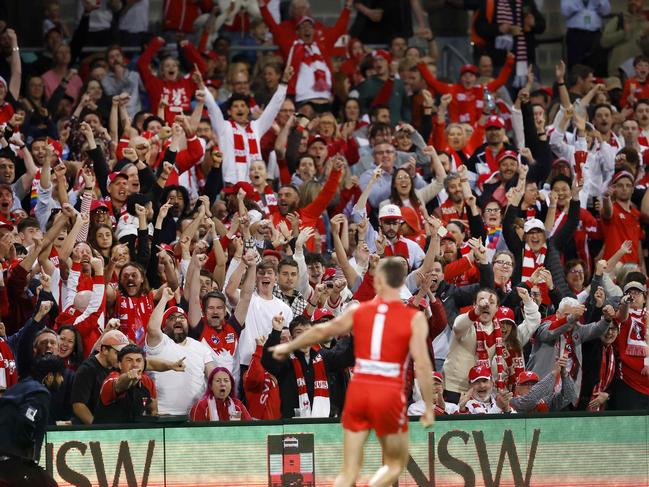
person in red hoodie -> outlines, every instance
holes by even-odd
[[[515,59],[513,54],[509,52],[505,65],[497,78],[485,85],[477,84],[479,72],[475,65],[465,65],[461,68],[459,83],[449,84],[439,81],[429,70],[425,63],[420,63],[418,67],[424,79],[432,90],[439,94],[452,94],[453,98],[448,108],[451,122],[475,124],[485,108],[484,103],[485,89],[494,92],[506,83],[510,75]]]
[[[256,340],[256,348],[254,352],[248,369],[244,375],[243,382],[243,388],[250,413],[253,419],[262,420],[274,420],[281,418],[281,403],[278,382],[274,376],[266,371],[261,363],[261,359],[263,352],[263,348],[266,341],[266,337],[258,337]],[[290,340],[290,336],[288,333],[288,328],[282,328],[282,337],[279,343],[284,343]],[[272,325],[275,326],[275,320]]]
[[[199,88],[191,74],[181,75],[179,61],[171,56],[165,57],[161,60],[158,77],[153,72],[151,66],[153,58],[160,49],[166,43],[162,37],[155,37],[149,43],[137,62],[139,72],[149,96],[152,108],[158,107],[161,103],[165,104],[165,119],[171,124],[176,116],[190,110],[190,104],[193,93]],[[205,71],[205,63],[200,54],[192,44],[183,39],[180,44],[186,58],[197,67],[201,73]]]
[[[308,1],[304,0],[292,0],[290,11],[291,16],[289,19],[277,24],[270,11],[267,4],[267,0],[259,0],[260,10],[263,18],[272,34],[274,44],[278,46],[284,59],[287,60],[292,46],[297,37],[296,34],[298,21],[304,17],[309,15],[310,5]],[[336,23],[333,27],[327,27],[319,22],[314,22],[314,26],[317,38],[324,40],[332,45],[343,35],[347,33],[347,28],[349,21],[351,10],[352,0],[345,0],[345,4]]]

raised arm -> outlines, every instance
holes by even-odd
[[[10,28],[5,31],[10,40],[11,53],[10,58],[10,70],[11,74],[9,82],[8,90],[14,100],[18,100],[20,94],[22,71],[22,67],[19,47],[18,45],[16,32]]]
[[[345,217],[341,214],[334,216],[331,220],[333,242],[338,264],[342,270],[345,278],[352,287],[360,277],[356,270],[349,262],[347,254],[341,239],[340,232],[342,223]]]
[[[163,333],[162,329],[163,325],[162,320],[167,304],[174,296],[174,292],[168,287],[162,290],[160,298],[149,319],[147,327],[146,345],[153,348],[159,345],[163,338]]]
[[[243,261],[247,268],[244,281],[242,286],[237,305],[234,312],[235,317],[240,325],[245,326],[245,320],[253,292],[255,287],[256,277],[256,266],[258,254],[255,250],[248,250],[243,257]]]

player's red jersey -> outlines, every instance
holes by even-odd
[[[411,327],[411,319],[418,310],[408,306],[399,300],[387,302],[378,298],[361,304],[354,313],[353,322],[354,349],[356,360],[354,371],[354,380],[374,379],[378,378],[402,384],[409,356],[409,345],[412,332]]]
[[[353,322],[354,347],[356,362],[353,375],[347,393],[342,419],[343,428],[352,431],[360,431],[372,429],[380,436],[407,431],[406,401],[403,382],[409,361],[409,346],[412,333],[412,319],[417,310],[407,306],[400,301],[387,302],[377,298],[360,305],[354,313]]]

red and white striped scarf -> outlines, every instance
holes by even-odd
[[[324,362],[320,354],[316,352],[320,347],[313,347],[310,352],[314,354],[312,363],[314,370],[314,386],[313,403],[312,405],[308,395],[308,391],[302,367],[300,361],[294,354],[289,354],[297,381],[299,406],[301,411],[307,412],[308,416],[313,417],[329,417],[330,409],[329,389]]]
[[[255,134],[249,122],[243,130],[237,123],[230,119],[233,131],[234,153],[235,162],[237,163],[246,164],[255,160],[261,160],[262,158],[259,149],[259,145]]]
[[[591,396],[591,401],[597,398],[599,392],[605,391],[611,383],[615,372],[615,357],[613,344],[602,347],[602,353],[599,378],[599,382],[594,386]],[[604,405],[598,404],[592,407],[588,406],[587,410],[595,412],[600,411],[604,409]]]
[[[476,348],[477,360],[476,365],[485,366],[491,368],[491,364],[489,358],[489,347],[495,345],[495,353],[494,358],[497,370],[497,375],[495,381],[497,389],[505,388],[507,384],[505,372],[506,363],[504,357],[505,351],[500,324],[496,318],[492,320],[493,330],[491,334],[487,334],[484,324],[479,321],[473,322],[476,329]]]
[[[631,324],[627,338],[626,354],[631,356],[644,357],[649,356],[647,350],[645,320],[645,314],[644,309],[630,309],[629,312],[628,320],[631,320]]]
[[[259,191],[255,188],[256,195],[259,197],[256,200],[261,208],[264,212],[267,217],[273,214],[278,212],[278,206],[277,197],[270,184],[266,184],[263,189],[264,197],[263,199],[260,194],[259,196]]]
[[[527,49],[524,32],[522,31],[523,23],[522,0],[513,0],[514,10],[512,11],[510,0],[498,0],[496,15],[496,22],[499,24],[507,24],[521,26],[521,33],[514,37],[514,49],[517,61],[527,61]]]
[[[547,245],[545,244],[536,255],[528,245],[525,243],[523,260],[521,282],[526,283],[530,279],[534,271],[539,267],[543,266],[547,252]]]
[[[518,376],[525,370],[525,365],[524,358],[520,352],[508,346],[503,349],[503,351],[505,362],[507,366],[506,371],[508,377],[507,384],[510,391],[514,391]]]

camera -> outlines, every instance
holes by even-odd
[[[333,288],[334,286],[333,282],[327,282],[326,285],[327,288]]]

